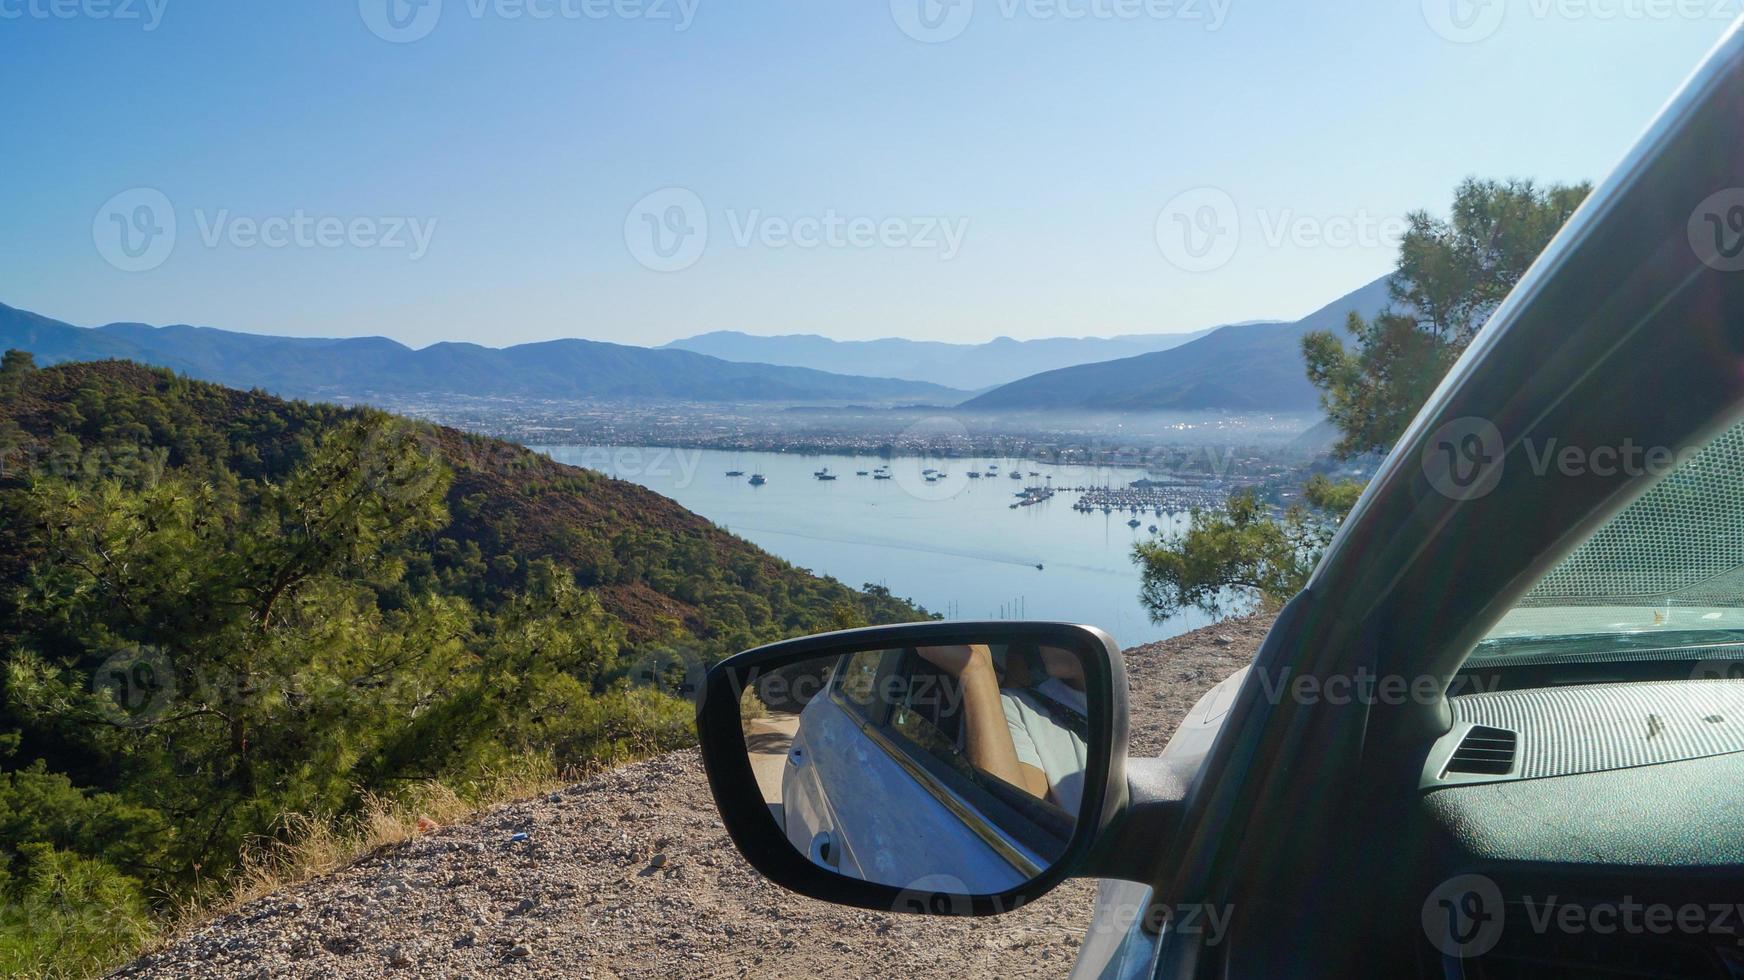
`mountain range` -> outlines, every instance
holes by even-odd
[[[86,329],[0,304],[0,347],[30,350],[40,364],[120,358],[168,368],[197,379],[315,400],[437,395],[548,400],[638,400],[742,403],[924,405],[1005,412],[1026,410],[1308,412],[1317,410],[1317,394],[1306,380],[1300,348],[1304,333],[1329,329],[1339,336],[1350,312],[1370,316],[1388,304],[1387,277],[1382,277],[1295,322],[1249,321],[1192,333],[1018,341],[1007,337],[977,345],[895,339],[844,342],[811,335],[763,337],[731,332],[707,333],[655,349],[571,338],[495,349],[471,343],[438,343],[418,350],[383,337],[324,339],[278,337],[183,325],[157,327],[129,322]],[[995,380],[1039,366],[1041,370],[987,389]]]
[[[259,388],[282,396],[321,399],[391,395],[441,394],[547,400],[642,399],[708,402],[840,402],[950,405],[961,401],[970,392],[918,381],[839,374],[793,366],[735,362],[676,348],[646,348],[570,338],[498,349],[465,343],[439,343],[417,350],[383,337],[335,339],[286,338],[182,325],[156,327],[131,322],[84,328],[0,304],[0,347],[30,350],[41,364],[100,359],[125,359],[172,369],[194,378],[245,388]]]
[[[1306,412],[1318,409],[1317,393],[1306,378],[1300,344],[1305,333],[1327,329],[1343,340],[1347,317],[1352,311],[1368,318],[1388,305],[1388,277],[1382,277],[1295,322],[1239,324],[1223,327],[1189,343],[1168,350],[1044,372],[995,389],[965,402],[964,409],[1009,411],[1078,409],[1119,412],[1200,410]]]
[[[840,341],[813,334],[762,336],[733,331],[715,331],[671,342],[665,346],[735,361],[788,365],[826,371],[905,379],[979,391],[1052,369],[1128,357],[1174,348],[1212,333],[1216,327],[1191,332],[1071,338],[1066,337],[1020,340],[1002,336],[979,345],[891,338],[866,341]]]

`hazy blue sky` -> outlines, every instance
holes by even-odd
[[[1602,177],[1726,27],[1727,0],[1446,0],[1334,4],[1288,0],[830,0],[456,0],[266,3],[231,0],[0,0],[0,301],[85,325],[124,319],[301,335],[384,334],[416,345],[460,338],[494,345],[567,336],[652,344],[711,329],[953,339],[1188,330],[1229,320],[1298,316],[1389,269],[1398,217],[1414,208],[1442,209],[1464,175],[1570,180]]]

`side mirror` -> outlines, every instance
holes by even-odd
[[[1043,894],[1085,863],[1093,845],[1126,799],[1127,686],[1120,652],[1111,638],[1099,630],[1060,623],[924,623],[854,630],[782,642],[743,653],[716,665],[707,675],[697,713],[705,770],[728,832],[752,865],[779,885],[812,897],[865,908],[940,914],[991,914],[1009,911]]]

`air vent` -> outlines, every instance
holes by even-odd
[[[1517,735],[1514,731],[1486,726],[1473,726],[1453,753],[1446,767],[1446,772],[1486,775],[1505,775],[1512,769],[1517,746]]]
[[[1666,763],[1744,751],[1744,680],[1700,680],[1572,685],[1548,688],[1489,692],[1449,698],[1458,727],[1447,742],[1465,735],[1468,724],[1519,733],[1513,770],[1500,778],[1534,779]],[[1460,781],[1499,777],[1462,775]],[[1446,768],[1433,774],[1439,780]]]

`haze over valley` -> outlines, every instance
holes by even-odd
[[[840,341],[813,334],[762,336],[733,331],[717,331],[671,342],[665,346],[716,356],[727,360],[789,365],[845,373],[864,373],[977,390],[1001,385],[1044,371],[1073,365],[1116,359],[1178,347],[1217,330],[1213,327],[1185,332],[1105,337],[1065,337],[1024,340],[1002,337],[977,345],[895,337],[868,341]]]

